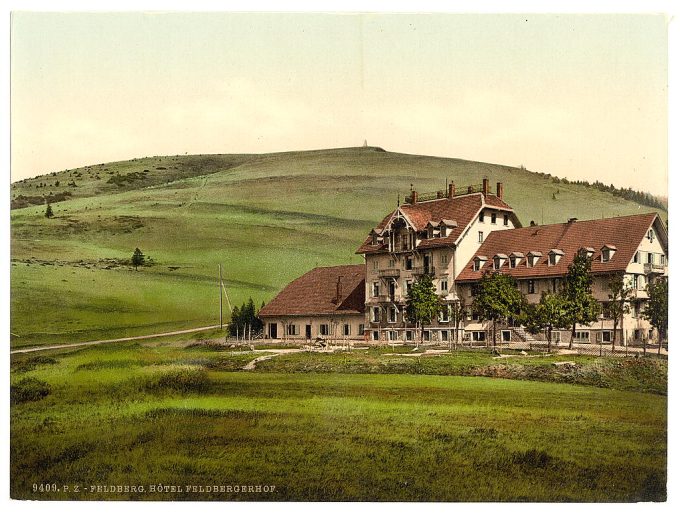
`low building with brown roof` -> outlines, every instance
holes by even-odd
[[[265,338],[291,340],[313,340],[319,337],[330,341],[353,340],[363,340],[365,315],[364,300],[365,266],[362,264],[315,268],[289,283],[278,295],[260,310],[259,316],[264,322]]]

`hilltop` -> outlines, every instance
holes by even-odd
[[[266,154],[155,156],[61,171],[13,183],[11,221],[12,243],[12,345],[83,340],[93,337],[122,336],[216,322],[218,314],[217,263],[222,263],[231,303],[238,304],[252,296],[257,304],[270,298],[285,284],[312,267],[362,261],[353,253],[367,232],[413,187],[422,192],[441,190],[448,179],[461,187],[480,183],[483,176],[505,183],[505,199],[514,207],[523,224],[562,222],[573,216],[582,219],[656,211],[666,220],[667,212],[628,201],[596,187],[564,182],[551,176],[516,167],[463,160],[387,152],[379,146]],[[137,272],[126,263],[137,246],[154,261]],[[44,196],[52,202],[55,218],[45,219]]]

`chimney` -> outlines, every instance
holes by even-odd
[[[342,276],[338,276],[336,287],[336,297],[334,303],[336,304],[340,304],[341,300],[342,293],[342,289],[341,280]]]
[[[418,192],[416,191],[412,191],[411,194],[411,204],[415,205],[418,201]]]
[[[571,224],[578,220],[576,217],[571,217],[573,218],[569,218],[567,222],[569,224]]]
[[[504,187],[502,182],[497,182],[497,192],[496,194],[498,198],[502,200],[503,198],[504,191]]]
[[[467,193],[469,194],[473,193],[473,186],[468,186],[468,188]]]
[[[488,178],[484,178],[483,181],[482,192],[484,196],[487,196],[489,192],[489,182]]]
[[[436,194],[437,195],[437,199],[445,198],[444,197],[444,192],[439,190],[438,190]]]
[[[450,183],[448,186],[448,198],[452,198],[455,196],[456,188],[455,190],[455,185],[454,183]]]
[[[530,226],[536,226],[536,224],[534,220],[531,220],[530,222]]]

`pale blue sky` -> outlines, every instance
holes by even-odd
[[[187,14],[57,14],[17,13],[12,16],[12,179],[94,163],[158,154],[263,152],[359,145],[365,140],[393,151],[455,157],[513,165],[572,178],[596,179],[665,194],[667,171],[667,19],[660,15],[515,15]]]

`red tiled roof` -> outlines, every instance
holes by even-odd
[[[399,208],[412,224],[417,231],[425,230],[429,221],[438,222],[443,219],[456,221],[457,226],[453,227],[449,235],[444,238],[435,237],[435,238],[422,240],[417,249],[423,249],[453,245],[469,224],[475,218],[482,207],[487,206],[505,210],[512,211],[511,207],[499,198],[493,195],[488,195],[484,197],[482,193],[475,193],[448,198],[419,202],[414,205],[410,204],[404,204]],[[387,244],[372,245],[372,236],[369,236],[355,253],[360,254],[368,254],[387,250]],[[394,210],[376,228],[381,229],[385,227],[390,219],[398,210]]]
[[[365,282],[365,265],[346,265],[331,267],[319,267],[312,270],[288,284],[277,296],[260,310],[259,315],[266,316],[304,315],[359,314],[364,314]],[[338,278],[340,278],[340,300],[336,299]]]
[[[455,280],[461,282],[479,280],[486,270],[493,270],[493,261],[489,259],[479,271],[473,271],[473,263],[476,256],[483,255],[492,257],[500,253],[509,255],[514,252],[520,252],[526,255],[533,251],[543,252],[535,266],[530,268],[526,266],[526,258],[522,258],[516,268],[510,268],[508,259],[498,271],[519,278],[561,276],[565,275],[578,250],[583,247],[590,247],[595,250],[591,269],[593,273],[624,271],[632,259],[634,254],[647,231],[658,217],[656,213],[638,215],[538,226],[531,226],[522,228],[491,232],[475,254]],[[601,249],[607,244],[615,246],[617,250],[609,262],[601,262]],[[553,248],[563,251],[564,255],[556,265],[548,265],[549,253]]]

